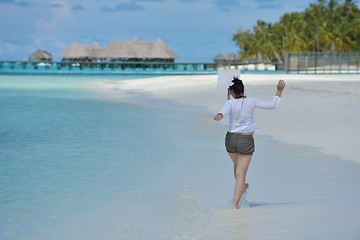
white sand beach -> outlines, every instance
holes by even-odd
[[[260,127],[260,131],[256,133],[255,140],[257,148],[248,173],[250,188],[247,195],[248,207],[235,211],[225,204],[231,202],[234,181],[232,175],[232,166],[223,146],[223,139],[226,129],[226,119],[219,123],[211,118],[222,107],[227,98],[227,83],[218,82],[218,75],[168,76],[115,82],[111,81],[98,83],[95,87],[105,92],[109,98],[156,107],[166,107],[170,105],[152,99],[160,99],[188,106],[187,114],[192,114],[191,106],[199,106],[206,117],[202,124],[207,125],[209,133],[203,133],[205,142],[198,144],[208,146],[208,150],[193,154],[197,161],[181,165],[180,181],[191,182],[193,186],[197,186],[191,196],[196,195],[195,202],[187,203],[182,215],[189,219],[192,224],[184,227],[191,230],[184,235],[175,235],[170,239],[205,239],[209,240],[226,239],[265,239],[269,240],[290,239],[348,239],[355,240],[359,239],[360,208],[358,203],[360,199],[360,159],[357,153],[357,147],[360,131],[358,123],[360,116],[360,75],[340,75],[244,74],[240,76],[244,82],[246,95],[270,101],[275,93],[277,81],[282,78],[287,84],[279,107],[274,111],[256,110],[255,121]],[[193,208],[195,203],[197,207],[195,213]],[[203,215],[207,216],[204,223]]]
[[[216,75],[174,76],[166,76],[136,80],[99,82],[94,88],[107,94],[109,98],[154,107],[169,108],[171,102],[186,108],[184,113],[207,118],[201,122],[208,128],[208,132],[201,132],[205,142],[198,141],[199,146],[194,147],[192,154],[196,160],[186,164],[182,163],[174,172],[170,171],[167,181],[177,176],[182,181],[191,183],[194,188],[192,192],[196,197],[192,203],[185,203],[186,209],[182,214],[192,225],[183,228],[192,229],[179,237],[175,234],[171,239],[260,239],[275,240],[284,239],[346,239],[357,240],[360,236],[359,228],[360,212],[358,203],[360,199],[359,185],[360,159],[357,155],[357,146],[360,130],[358,123],[360,116],[360,75],[310,75],[244,74],[240,76],[244,82],[246,95],[270,101],[275,92],[277,81],[282,78],[287,84],[279,106],[275,111],[256,110],[255,121],[261,128],[255,135],[256,149],[247,177],[250,187],[247,196],[249,208],[242,208],[238,211],[230,210],[230,205],[234,183],[232,172],[232,166],[223,146],[223,139],[226,129],[226,119],[219,123],[211,118],[222,107],[227,98],[227,84],[219,84]],[[178,155],[187,150],[179,146]],[[201,115],[194,113],[201,110]],[[160,98],[164,101],[153,101]]]
[[[268,111],[258,110],[255,115],[255,120],[260,126],[260,130],[257,134],[271,136],[282,143],[307,145],[317,148],[324,153],[337,156],[344,160],[349,160],[360,163],[360,159],[357,153],[357,145],[360,134],[358,123],[360,116],[360,76],[348,74],[319,75],[283,74],[242,74],[241,78],[244,82],[246,95],[270,101],[275,92],[275,87],[279,79],[285,80],[287,84],[279,108],[274,111]],[[102,83],[99,87],[105,91],[115,93],[123,100],[135,102],[139,100],[136,94],[144,94],[153,98],[170,100],[178,103],[204,107],[208,109],[209,119],[221,108],[227,96],[227,90],[225,84],[218,84],[217,75],[193,75],[189,76],[165,76],[135,80],[121,81],[117,83]],[[226,124],[225,118],[220,124]],[[210,122],[209,127],[217,123]]]

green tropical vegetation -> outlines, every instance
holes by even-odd
[[[345,52],[360,51],[360,12],[353,0],[346,0],[342,1],[334,0],[318,0],[317,4],[310,4],[308,8],[303,12],[297,12],[285,13],[278,22],[272,23],[267,23],[259,19],[252,30],[246,30],[238,29],[233,35],[233,40],[239,49],[239,61],[249,60],[253,60],[265,62],[283,62],[285,53],[288,52]]]

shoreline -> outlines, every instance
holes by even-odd
[[[244,82],[246,95],[269,101],[275,92],[277,81],[281,79],[285,80],[287,85],[282,97],[282,101],[277,109],[272,111],[257,110],[254,121],[260,126],[260,131],[255,134],[271,136],[277,141],[289,144],[306,145],[317,148],[324,153],[339,157],[343,160],[349,160],[360,163],[357,153],[356,139],[360,132],[356,124],[360,116],[360,75],[313,75],[305,74],[301,75],[277,74],[241,74],[241,78]],[[179,104],[205,108],[209,117],[209,125],[217,124],[210,121],[215,113],[220,110],[227,97],[227,87],[217,82],[217,75],[190,75],[188,76],[164,76],[132,80],[124,80],[116,82],[104,82],[98,83],[93,87],[121,101],[128,101],[139,104],[156,105],[156,102],[141,102],[138,95],[145,95],[150,98],[169,101]],[[221,123],[225,131],[226,118]]]

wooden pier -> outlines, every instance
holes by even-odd
[[[212,74],[217,72],[217,68],[223,66],[215,63],[183,63],[161,62],[83,62],[79,61],[73,62],[42,62],[38,63],[18,61],[2,61],[0,64],[0,73],[25,73],[29,72],[36,73],[82,73],[119,74],[123,73],[134,74],[187,74],[185,73],[194,74]]]

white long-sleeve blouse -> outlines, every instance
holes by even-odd
[[[224,117],[229,116],[228,131],[234,133],[249,133],[257,131],[259,129],[258,125],[253,122],[254,112],[255,108],[266,109],[275,109],[278,105],[281,99],[279,96],[274,96],[271,102],[262,101],[256,98],[248,98],[231,99],[225,102],[224,106],[220,112]]]

